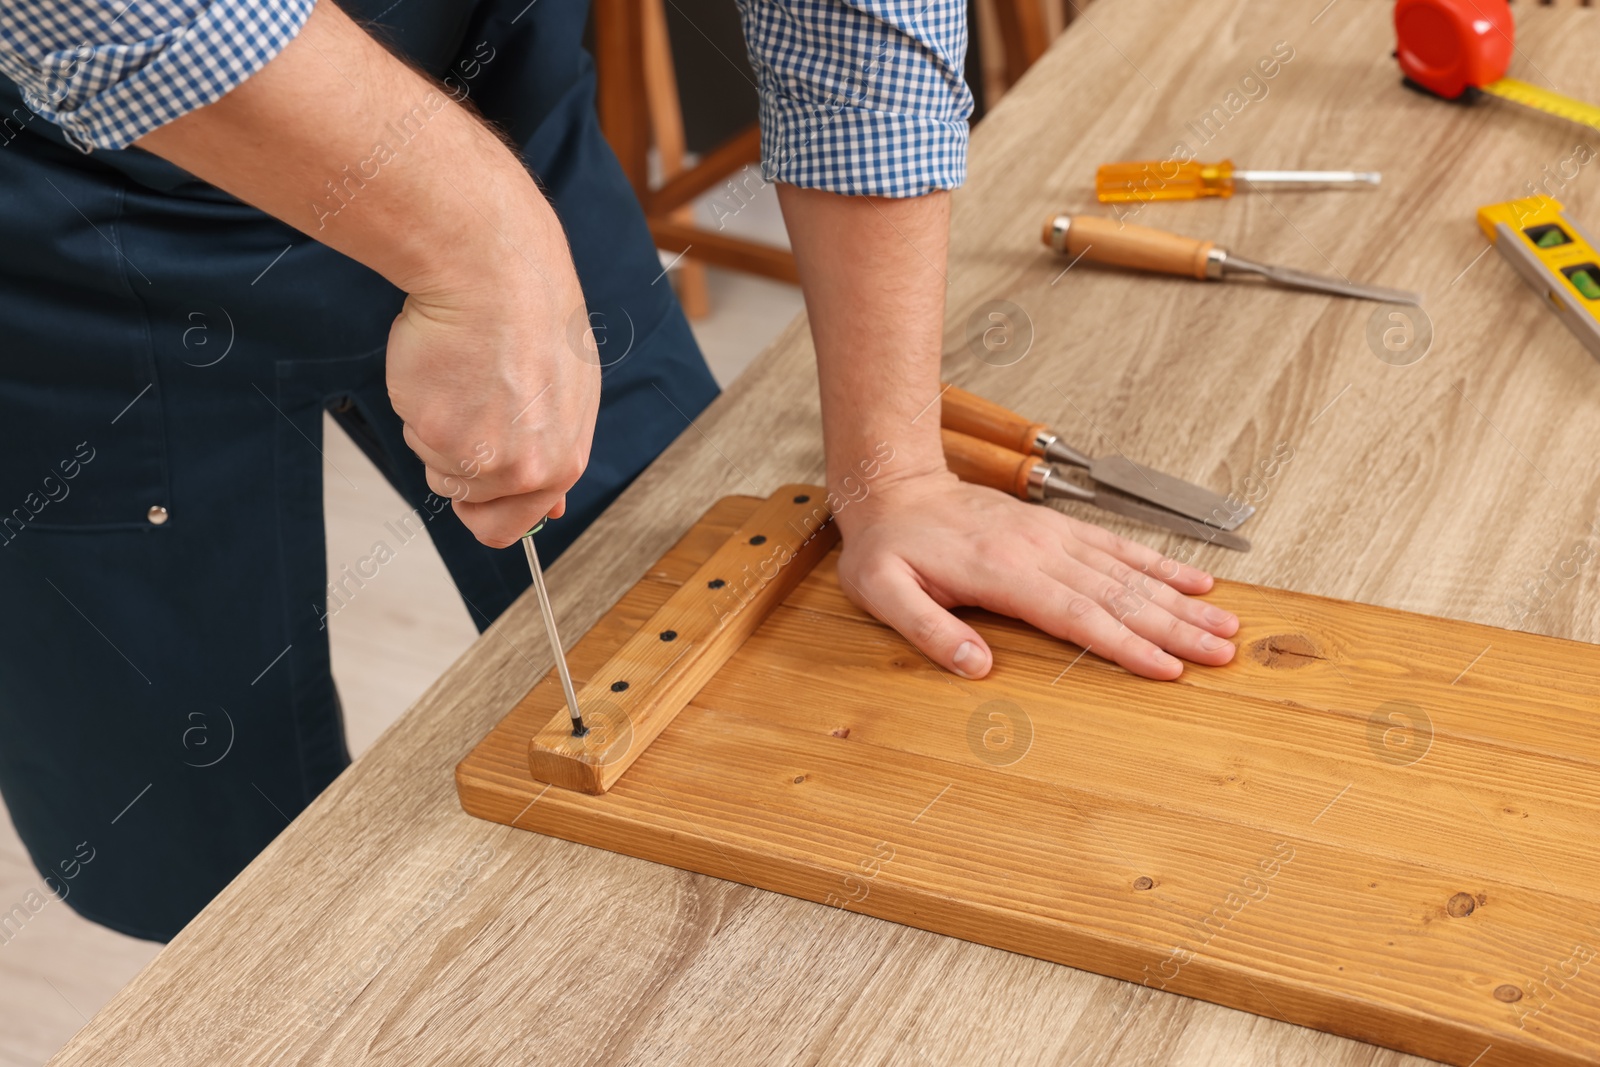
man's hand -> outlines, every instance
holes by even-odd
[[[1227,639],[1239,629],[1237,617],[1185,595],[1203,593],[1212,588],[1211,576],[1103,529],[985,487],[963,484],[947,471],[895,481],[887,473],[838,514],[844,546],[838,570],[846,592],[859,605],[903,634],[935,663],[971,679],[986,675],[992,664],[992,653],[979,634],[947,609],[968,604],[1017,618],[1057,637],[1073,642],[1146,678],[1173,679],[1183,666],[1169,651],[1197,663],[1221,665],[1233,658],[1234,647]]]
[[[404,422],[405,440],[424,461],[431,490],[453,501],[456,513],[481,541],[493,547],[508,547],[546,515],[557,518],[565,511],[564,495],[587,465],[600,394],[599,354],[584,348],[592,343],[583,297],[558,229],[551,239],[531,246],[559,250],[560,258],[539,268],[512,257],[507,284],[498,291],[412,292],[390,331],[387,370],[391,403]]]
[[[948,193],[906,199],[850,197],[780,185],[779,193],[799,267],[819,363],[829,487],[851,502],[838,512],[844,546],[839,569],[846,592],[856,603],[901,632],[936,663],[972,678],[988,673],[993,655],[977,633],[946,609],[971,604],[1022,619],[1053,635],[1073,641],[1146,677],[1172,680],[1183,670],[1177,657],[1217,666],[1232,659],[1238,619],[1186,596],[1210,590],[1211,577],[1101,529],[990,489],[960,483],[945,468],[939,432],[940,359],[949,217]],[[860,472],[887,444],[894,457],[859,496]]]
[[[545,516],[564,509],[564,497],[587,463],[599,396],[599,358],[583,349],[591,340],[582,294],[561,227],[530,175],[491,129],[375,42],[333,3],[319,3],[297,37],[282,52],[226,96],[144,136],[137,144],[372,268],[410,295],[390,334],[387,369],[392,403],[406,424],[406,439],[424,460],[432,490],[453,500],[460,519],[487,545],[506,547]]]

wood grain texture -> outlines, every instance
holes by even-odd
[[[1600,1059],[1600,989],[1574,983],[1598,952],[1570,932],[1590,924],[1600,902],[1600,858],[1565,846],[1600,821],[1600,730],[1591,726],[1593,704],[1564,678],[1600,679],[1600,647],[1229,582],[1210,598],[1245,618],[1244,653],[1225,668],[1190,668],[1176,685],[1152,685],[1094,658],[1075,659],[1054,678],[1055,663],[1077,651],[1013,621],[977,612],[969,619],[997,651],[994,675],[980,684],[951,679],[845,599],[831,565],[813,574],[748,637],[604,799],[548,790],[521,765],[530,730],[562,700],[552,678],[495,728],[457,769],[462,806],[480,817],[1269,1015],[1288,1013],[1312,1026],[1457,1064],[1484,1067],[1576,1067]],[[1557,832],[1528,834],[1516,861],[1446,820],[1414,818],[1416,800],[1447,788],[1512,825],[1534,814]],[[1467,649],[1496,647],[1501,676],[1521,680],[1514,695],[1453,678]],[[1560,738],[1539,746],[1494,724],[1525,711],[1550,718]],[[631,594],[577,646],[615,647]],[[704,565],[667,603],[711,605]],[[1528,954],[1560,965],[1530,974]]]
[[[586,733],[577,737],[563,696],[558,699],[559,709],[539,730],[520,739],[532,780],[590,794],[603,794],[614,784],[839,539],[821,487],[795,484],[781,487],[699,566],[695,576],[611,654],[603,668],[578,691],[578,705],[585,719]],[[551,674],[525,696],[521,703],[544,711],[548,705],[546,689],[553,684],[560,693],[559,678]],[[464,793],[473,787],[458,767],[458,786]],[[526,718],[515,711],[512,716],[520,723]]]
[[[1191,561],[1230,579],[1585,641],[1600,641],[1600,574],[1573,546],[1594,546],[1600,491],[1593,476],[1600,375],[1591,359],[1485,244],[1472,214],[1558,172],[1590,132],[1506,106],[1447,106],[1399,87],[1386,2],[1363,0],[1307,5],[1259,0],[1095,0],[974,132],[968,185],[954,195],[944,378],[1046,423],[1097,456],[1116,452],[1257,503],[1248,556],[1198,546]],[[451,770],[551,665],[533,598],[518,604],[59,1054],[58,1064],[655,1063],[1072,1064],[1076,1067],[1410,1067],[1423,1061],[1298,1026],[1293,1004],[1269,1018],[474,819],[459,809]],[[1107,160],[1163,157],[1281,40],[1295,56],[1196,151],[1255,167],[1363,167],[1385,174],[1375,191],[1258,194],[1146,207],[1134,221],[1212,239],[1251,258],[1426,291],[1433,349],[1409,367],[1380,362],[1365,340],[1371,305],[1321,295],[1066,265],[1038,242],[1038,222],[1052,211],[1095,213],[1093,170]],[[816,380],[808,331],[797,321],[548,571],[563,635],[586,631],[720,498],[823,476]],[[1436,737],[1399,825],[1354,824],[1365,837],[1471,837],[1511,883],[1538,885],[1548,856],[1592,850],[1593,824],[1578,829],[1521,804],[1522,783],[1479,766],[1483,792],[1458,793],[1445,761],[1483,762],[1483,749]],[[1517,76],[1545,77],[1575,93],[1591,75],[1600,35],[1596,12],[1519,5]],[[1403,699],[1421,704],[1464,684],[1516,695],[1524,679],[1485,647],[1453,649],[1454,673],[1385,660]],[[993,299],[1015,303],[1033,323],[1027,356],[999,367],[970,344],[970,321]],[[1549,714],[1523,707],[1475,726],[1547,751],[1565,743]],[[1237,797],[1322,804],[1348,780],[1237,788]],[[1600,219],[1594,166],[1552,190],[1578,220]],[[1069,510],[1177,554],[1187,542],[1077,507]],[[1559,972],[1565,959],[1529,945],[1518,960],[1524,977]],[[1586,966],[1543,1013],[1558,1016],[1565,996],[1592,996],[1600,971]],[[1313,716],[1233,744],[1291,745]],[[1362,813],[1359,782],[1312,829]],[[1595,912],[1567,929],[1572,943],[1593,944]],[[1594,681],[1564,672],[1560,682],[1592,697]],[[1409,776],[1374,757],[1364,774]]]

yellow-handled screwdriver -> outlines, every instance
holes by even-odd
[[[1235,170],[1231,161],[1208,163],[1167,160],[1111,163],[1099,166],[1096,176],[1096,194],[1101,202],[1137,202],[1196,199],[1208,197],[1232,197],[1236,180],[1257,183],[1331,184],[1378,184],[1382,178],[1379,172],[1290,170]]]

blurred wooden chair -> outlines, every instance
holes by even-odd
[[[975,0],[977,29],[976,37],[981,56],[986,102],[990,107],[1042,56],[1048,47],[1089,0]]]
[[[746,168],[760,165],[759,129],[755,122],[687,167],[683,122],[668,38],[663,0],[593,0],[600,123],[643,207],[658,249],[684,254],[678,277],[680,298],[690,318],[702,317],[708,309],[703,268],[704,263],[798,284],[798,275],[792,254],[787,250],[700,226],[693,218],[692,200]],[[657,149],[662,183],[653,187],[650,180],[650,148]]]
[[[759,128],[753,123],[689,167],[686,162],[684,127],[663,0],[593,0],[593,17],[600,123],[643,207],[658,249],[682,254],[675,281],[688,317],[701,318],[709,311],[704,266],[709,264],[797,284],[798,275],[792,254],[787,250],[700,226],[694,219],[692,200],[760,161]],[[976,0],[985,60],[987,99],[991,102],[1037,60],[1083,0]],[[661,182],[651,184],[650,149],[656,149]]]

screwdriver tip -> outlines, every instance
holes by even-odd
[[[572,737],[577,738],[581,738],[585,737],[590,733],[589,729],[583,722],[581,715],[574,715],[573,720]]]

